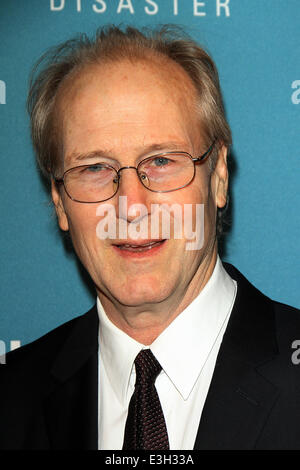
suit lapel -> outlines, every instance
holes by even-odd
[[[251,285],[236,269],[224,263],[225,268],[238,284],[237,296],[218,356],[213,377],[201,418],[194,449],[253,449],[270,411],[278,395],[278,390],[264,375],[262,368],[275,357],[278,352],[275,334],[275,323],[272,302]]]
[[[66,342],[54,363],[51,373],[52,377],[51,390],[45,401],[44,408],[49,439],[51,448],[56,449],[97,449],[98,423],[98,318],[96,306],[86,314],[78,318]]]

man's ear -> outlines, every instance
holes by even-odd
[[[226,204],[227,200],[228,184],[228,174],[227,159],[228,149],[225,145],[221,145],[221,146],[218,152],[218,156],[214,171],[215,181],[215,196],[216,206],[219,208],[223,208]]]
[[[61,195],[57,185],[53,179],[51,179],[51,190],[52,198],[55,208],[58,219],[59,227],[60,225],[61,230],[65,231],[69,231],[69,226],[68,221],[64,207]]]

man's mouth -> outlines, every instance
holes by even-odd
[[[151,251],[161,246],[165,243],[165,239],[161,240],[143,241],[142,241],[134,243],[121,243],[113,244],[113,246],[120,250],[124,252],[141,253],[146,253]]]

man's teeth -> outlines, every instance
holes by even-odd
[[[141,245],[137,245],[127,244],[119,245],[117,246],[121,249],[131,248],[132,249],[142,249],[147,248],[149,249],[154,245],[162,242],[164,240],[158,240],[160,241],[156,241],[150,242],[146,244]]]
[[[123,246],[130,247],[136,248],[149,246],[159,242],[160,241],[153,241],[155,242],[151,242],[144,244],[140,245],[126,244]]]

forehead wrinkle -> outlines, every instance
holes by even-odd
[[[88,93],[89,82],[88,77],[95,78],[95,70],[97,73],[97,78],[99,81],[99,92],[105,97],[105,88],[107,89],[107,99],[110,99],[110,95],[115,86],[124,83],[124,93],[120,95],[123,100],[120,106],[126,114],[126,105],[130,110],[130,101],[126,102],[131,92],[133,98],[136,87],[140,99],[143,100],[143,88],[146,83],[139,84],[135,79],[130,90],[130,69],[137,69],[137,67],[146,72],[150,70],[151,79],[156,82],[159,89],[156,102],[156,106],[160,105],[159,99],[164,98],[165,103],[172,102],[181,109],[182,115],[189,116],[191,111],[195,113],[196,89],[191,79],[187,74],[178,64],[168,58],[160,61],[160,68],[158,68],[158,60],[150,62],[149,59],[143,61],[139,60],[137,64],[129,63],[129,69],[123,69],[121,74],[112,73],[118,71],[124,61],[110,64],[90,65],[74,74],[72,84],[67,76],[67,82],[61,86],[57,100],[57,107],[59,116],[61,120],[60,133],[64,142],[65,132],[70,132],[66,124],[70,117],[78,122],[80,118],[80,112],[76,110],[82,105],[84,99],[85,91]],[[105,78],[105,74],[107,78],[112,76],[112,85],[110,86],[111,80],[104,80],[105,87],[101,83],[101,76]],[[152,143],[159,149],[160,142]],[[105,140],[105,123],[103,123],[104,138]],[[137,125],[140,123],[133,120],[133,125]],[[94,89],[97,93],[97,82]],[[151,111],[151,103],[147,104]],[[95,86],[95,79],[91,85]],[[147,84],[151,84],[150,79]],[[170,135],[171,139],[174,137]]]

